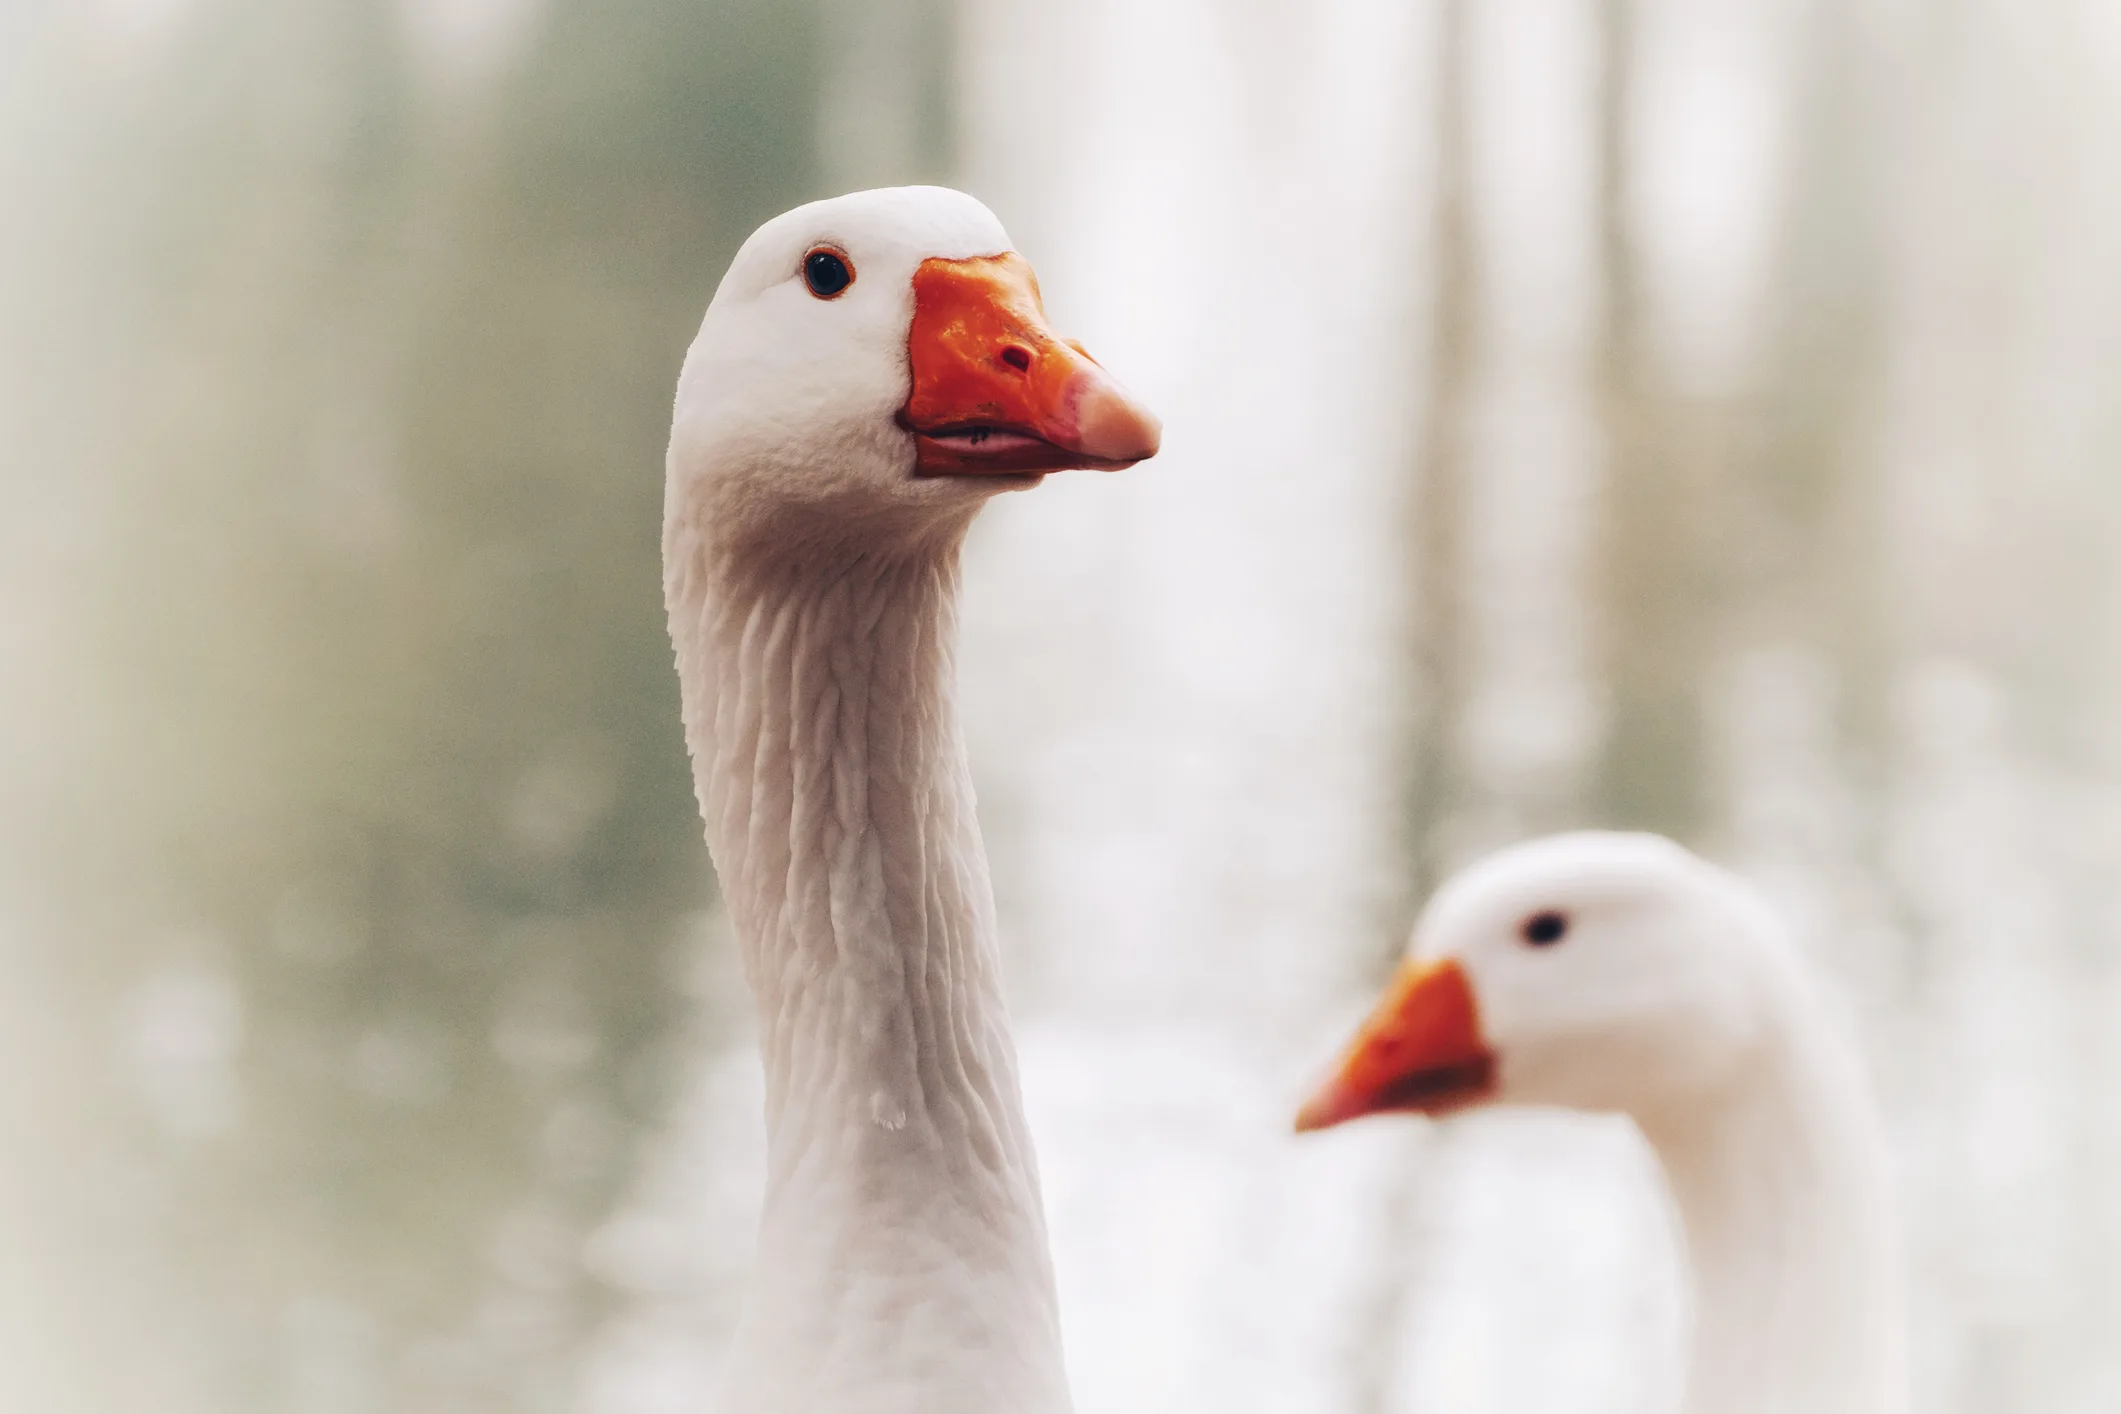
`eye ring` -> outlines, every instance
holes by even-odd
[[[851,263],[843,253],[829,247],[817,247],[808,252],[802,262],[802,275],[807,288],[812,295],[821,300],[835,299],[851,286],[856,277]]]
[[[1525,919],[1520,927],[1520,935],[1527,944],[1536,947],[1548,947],[1558,943],[1566,937],[1570,927],[1570,920],[1566,914],[1558,910],[1546,909],[1534,913]]]

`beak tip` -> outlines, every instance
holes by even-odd
[[[1131,464],[1154,457],[1160,449],[1162,425],[1159,418],[1100,373],[1077,405],[1077,425],[1082,450],[1104,461]]]
[[[1332,1127],[1352,1117],[1338,1097],[1327,1092],[1313,1097],[1303,1105],[1295,1117],[1293,1129],[1296,1134],[1305,1134]]]

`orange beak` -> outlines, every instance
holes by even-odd
[[[1161,423],[1078,346],[1058,339],[1046,322],[1035,278],[1027,261],[1013,253],[962,260],[928,259],[919,266],[913,278],[915,308],[907,341],[913,388],[899,419],[915,436],[917,476],[1038,473],[1073,468],[1119,470],[1157,453]]]
[[[1301,1109],[1294,1125],[1299,1133],[1325,1128],[1367,1115],[1388,1112],[1448,1113],[1492,1092],[1496,1059],[1481,1038],[1474,995],[1464,971],[1454,958],[1403,964],[1385,996],[1351,1041],[1335,1073]]]

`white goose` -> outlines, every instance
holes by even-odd
[[[769,1176],[754,1273],[719,1405],[732,1414],[1056,1414],[1069,1408],[1038,1183],[998,972],[991,891],[952,693],[959,545],[985,499],[1061,468],[1123,468],[1157,451],[1159,425],[1085,354],[1047,329],[1032,272],[980,202],[943,188],[895,188],[813,203],[769,221],[745,242],[719,286],[681,373],[667,467],[664,580],[698,800],[758,1012],[765,1065]]]
[[[1582,832],[1502,850],[1448,882],[1418,922],[1407,962],[1296,1124],[1305,1131],[1388,1110],[1442,1114],[1487,1101],[1624,1112],[1640,1127],[1661,1162],[1681,1220],[1695,1292],[1685,1404],[1688,1414],[1898,1414],[1905,1402],[1900,1272],[1881,1125],[1858,1051],[1823,999],[1811,969],[1759,897],[1736,877],[1657,836]]]

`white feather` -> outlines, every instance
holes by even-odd
[[[681,375],[668,467],[665,536],[666,595],[705,830],[758,1009],[766,1075],[768,1185],[756,1262],[720,1405],[734,1414],[1063,1414],[1069,1408],[1038,1183],[999,980],[992,898],[953,693],[958,547],[977,509],[998,487],[973,479],[912,478],[912,441],[893,419],[907,397],[911,276],[921,260],[1008,250],[1002,228],[976,200],[937,188],[901,188],[813,203],[769,222],[745,243],[719,288]],[[812,299],[799,277],[803,255],[820,244],[845,253],[856,280],[838,299]]]

